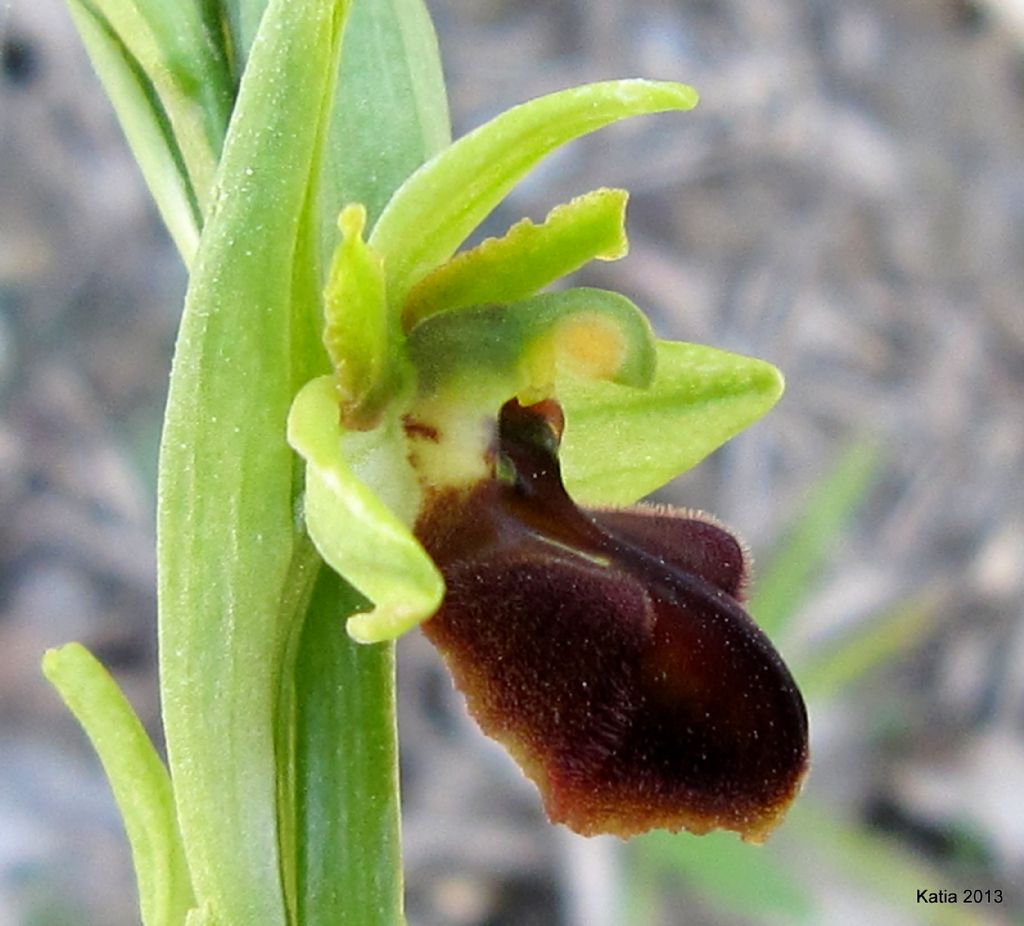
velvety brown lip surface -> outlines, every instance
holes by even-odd
[[[651,508],[587,512],[576,507],[562,487],[557,456],[562,414],[553,402],[524,408],[513,402],[506,405],[500,418],[493,476],[465,492],[436,493],[416,531],[446,576],[447,592],[442,608],[423,628],[441,652],[474,717],[486,733],[503,743],[539,788],[550,818],[584,834],[611,833],[626,837],[654,828],[703,832],[720,826],[755,842],[765,838],[797,793],[807,765],[807,716],[800,693],[780,657],[739,603],[746,575],[743,546],[721,525],[690,512]]]

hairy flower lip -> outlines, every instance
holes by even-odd
[[[765,839],[797,792],[807,767],[807,718],[802,699],[781,658],[740,605],[745,564],[742,546],[719,524],[662,510],[580,511],[563,490],[556,453],[562,426],[561,411],[553,401],[525,408],[512,401],[501,412],[490,477],[468,490],[431,495],[416,532],[445,575],[448,591],[439,613],[424,625],[425,634],[439,647],[481,728],[504,744],[540,789],[550,818],[584,834],[608,832],[627,837],[654,827],[705,832],[716,827],[732,829],[753,842]]]

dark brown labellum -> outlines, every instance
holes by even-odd
[[[505,745],[541,791],[550,818],[584,834],[633,835],[655,827],[702,833],[719,826],[757,842],[767,836],[796,794],[807,766],[807,718],[801,695],[779,655],[739,603],[746,573],[743,546],[722,526],[698,514],[651,507],[589,512],[576,507],[562,487],[557,455],[562,413],[552,401],[525,408],[512,401],[501,412],[492,476],[468,491],[436,494],[416,531],[444,573],[448,591],[441,609],[423,628],[442,654],[482,729]]]

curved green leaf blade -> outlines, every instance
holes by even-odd
[[[369,242],[384,256],[388,279],[388,296],[393,305],[400,306],[413,285],[446,260],[528,171],[548,154],[569,141],[626,117],[672,110],[687,110],[697,104],[697,93],[686,85],[640,80],[623,80],[588,85],[544,96],[512,108],[460,139],[417,170],[394,194],[377,223]]]
[[[45,653],[42,670],[86,732],[101,761],[120,810],[131,847],[138,885],[142,918],[146,926],[180,926],[193,903],[192,890],[178,828],[170,779],[138,718],[114,680],[83,646],[73,643]]]
[[[348,633],[363,644],[393,639],[433,614],[443,597],[444,583],[436,567],[403,522],[378,494],[357,477],[349,462],[354,457],[374,456],[390,468],[377,476],[386,495],[396,495],[403,480],[413,501],[399,500],[398,505],[408,512],[410,521],[416,510],[414,474],[397,472],[395,460],[401,460],[400,444],[388,441],[379,449],[369,445],[376,435],[359,433],[344,436],[364,444],[364,448],[344,447],[334,383],[330,377],[322,377],[307,384],[295,400],[288,422],[288,441],[307,462],[305,516],[307,528],[324,560],[373,603],[373,611],[348,618]]]
[[[207,220],[191,279],[173,370],[161,452],[159,505],[160,649],[164,720],[181,827],[198,899],[219,923],[285,926],[287,909],[281,880],[291,878],[279,850],[278,699],[289,634],[317,575],[315,554],[294,521],[295,461],[284,437],[295,380],[309,375],[310,358],[296,354],[291,338],[299,310],[309,311],[305,290],[294,293],[296,248],[310,187],[345,4],[320,0],[271,0],[250,58],[225,146],[218,180],[219,192]]]
[[[660,341],[657,345],[657,371],[653,382],[646,390],[565,375],[558,382],[558,394],[567,415],[561,454],[567,489],[582,505],[628,505],[686,471],[768,411],[782,394],[783,381],[778,369],[763,361],[694,344]]]
[[[113,105],[127,140],[164,221],[186,266],[191,264],[198,242],[201,220],[191,184],[167,118],[152,86],[128,51],[103,20],[80,0],[68,0],[69,9],[92,63]]]
[[[500,238],[490,238],[471,250],[459,254],[420,281],[411,291],[403,309],[402,325],[407,330],[434,314],[474,305],[511,302],[527,298],[594,259],[613,260],[626,256],[628,246],[624,226],[627,195],[625,190],[599,189],[578,197],[551,210],[540,225],[525,218],[514,225]]]

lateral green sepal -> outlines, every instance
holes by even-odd
[[[656,490],[688,469],[765,414],[777,402],[783,391],[782,374],[768,362],[695,344],[659,340],[656,345],[657,361],[653,382],[646,388],[584,378],[566,371],[558,381],[558,396],[567,417],[561,455],[566,486],[578,503],[592,506],[627,505]]]

